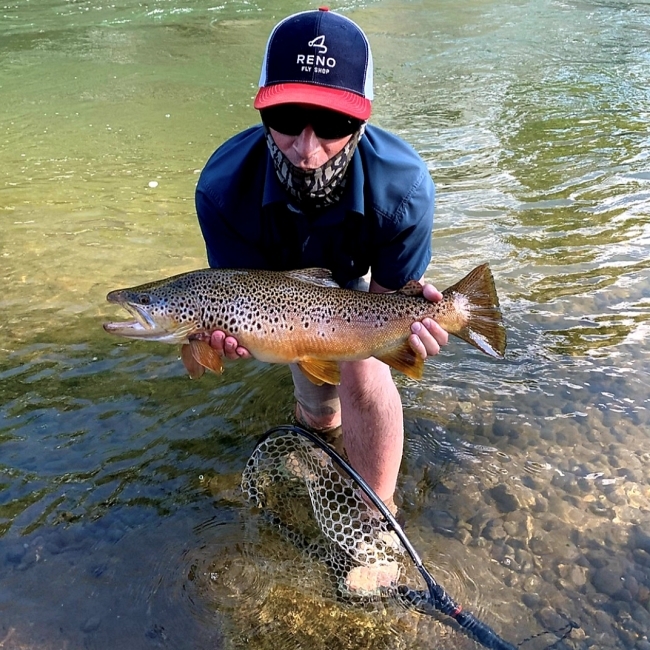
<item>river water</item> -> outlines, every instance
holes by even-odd
[[[237,489],[242,470],[261,433],[291,416],[292,400],[288,369],[251,362],[229,363],[223,376],[189,382],[172,347],[111,339],[100,325],[118,314],[104,302],[107,291],[206,265],[192,203],[199,169],[220,142],[258,119],[251,106],[267,34],[280,17],[307,7],[295,2],[168,0],[101,2],[86,0],[3,0],[0,17],[0,647],[5,648],[474,648],[475,644],[441,621],[419,617],[365,616],[351,607],[318,601],[296,581],[277,589],[282,541],[265,532]],[[426,277],[443,289],[480,262],[491,262],[510,337],[506,360],[494,361],[456,340],[428,364],[422,383],[398,378],[405,409],[407,442],[399,489],[409,535],[438,581],[509,640],[527,650],[552,645],[570,620],[578,626],[554,647],[648,650],[650,623],[650,352],[650,4],[644,0],[347,1],[334,7],[359,22],[371,39],[375,61],[376,98],[372,122],[404,136],[425,158],[438,189],[433,259]]]

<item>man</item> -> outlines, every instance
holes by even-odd
[[[275,27],[268,40],[255,107],[260,110],[262,123],[233,137],[214,153],[201,174],[196,193],[197,211],[211,266],[284,270],[313,267],[329,268],[339,285],[361,289],[363,276],[370,272],[369,291],[381,292],[398,290],[411,279],[421,279],[430,260],[434,197],[434,185],[423,162],[411,147],[395,136],[367,124],[373,99],[371,50],[365,34],[353,21],[324,9],[291,15]],[[394,511],[393,497],[403,448],[403,418],[401,401],[388,366],[374,359],[340,363],[341,385],[316,387],[293,367],[297,420],[310,428],[323,431],[342,426],[344,446],[350,462]],[[410,344],[421,357],[437,354],[448,336],[431,318],[413,324]],[[249,358],[249,352],[221,331],[213,333],[210,344],[230,359]],[[428,300],[441,301],[441,293],[426,284],[423,293]]]

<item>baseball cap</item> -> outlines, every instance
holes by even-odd
[[[261,109],[287,103],[302,103],[331,109],[365,121],[370,115],[373,96],[373,69],[370,45],[363,31],[350,19],[324,8],[306,11],[289,16],[276,25],[268,40],[259,83],[260,87],[254,102],[254,108]]]

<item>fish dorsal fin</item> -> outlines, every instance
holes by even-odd
[[[304,358],[297,362],[297,364],[305,376],[313,383],[317,385],[321,385],[325,383],[337,386],[340,382],[340,370],[337,362],[311,358]]]
[[[182,358],[186,368],[193,379],[193,372],[196,372],[195,367],[197,365],[203,368],[206,368],[218,374],[223,373],[223,366],[220,354],[206,342],[198,339],[194,339],[182,347]],[[199,377],[203,374],[202,372],[197,376]]]
[[[423,292],[423,285],[416,280],[410,280],[409,282],[400,289],[399,289],[398,293],[409,296],[422,296]]]
[[[391,367],[403,373],[409,377],[418,380],[422,378],[423,373],[424,361],[421,356],[414,352],[407,339],[397,348],[381,356],[377,356],[377,358]]]
[[[286,272],[287,276],[294,279],[316,285],[317,286],[339,288],[339,286],[334,280],[331,271],[325,268],[311,267],[313,268],[299,269]]]

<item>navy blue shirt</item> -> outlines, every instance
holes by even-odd
[[[308,215],[297,211],[277,178],[266,142],[262,125],[250,128],[226,141],[210,158],[199,179],[196,194],[196,207],[211,267],[283,270],[313,267],[329,268],[339,285],[344,286],[371,271],[372,278],[383,287],[395,290],[422,276],[430,261],[434,203],[434,186],[425,164],[415,151],[401,139],[379,128],[368,125],[348,168],[347,185],[339,202]]]

